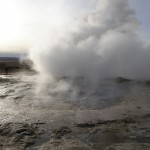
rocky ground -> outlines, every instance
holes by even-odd
[[[41,133],[42,135],[42,130],[41,132],[37,124],[30,124],[30,125],[26,123],[8,123],[0,125],[0,149],[5,150],[21,150],[25,149],[31,145],[33,145],[40,135]]]
[[[90,89],[86,89],[86,84],[81,86],[81,92],[79,92],[79,97],[75,97],[75,99],[63,99],[56,96],[54,91],[54,97],[50,98],[48,94],[52,95],[52,93],[41,93],[37,96],[34,92],[36,86],[33,81],[39,78],[31,74],[30,74],[25,76],[20,75],[10,76],[1,76],[0,81],[0,150],[134,150],[150,150],[150,101],[149,103],[150,95],[149,91],[150,89],[149,82],[131,81],[127,79],[119,78],[115,81],[109,80],[100,83],[99,90],[100,92],[92,94]],[[79,85],[82,80],[78,78]]]
[[[52,128],[50,124],[40,122],[28,124],[26,123],[7,123],[0,125],[0,149],[3,150],[150,150],[150,114],[140,116],[127,116],[121,119],[109,120],[100,120],[92,122],[75,123],[69,126],[63,126],[56,128]]]

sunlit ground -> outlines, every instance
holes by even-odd
[[[114,80],[104,80],[100,81],[99,85],[95,91],[93,91],[87,85],[83,79],[75,79],[80,81],[74,86],[79,90],[75,93],[78,95],[73,95],[70,92],[66,93],[62,93],[52,92],[48,89],[45,88],[43,92],[37,94],[37,83],[35,82],[39,76],[27,73],[29,74],[25,74],[7,75],[9,76],[1,75],[0,78],[0,90],[1,88],[0,97],[0,118],[1,122],[21,121],[25,121],[32,122],[43,119],[43,121],[50,122],[58,120],[60,124],[67,123],[93,120],[104,119],[111,119],[121,117],[125,115],[135,115],[140,114],[149,113],[149,108],[150,104],[149,100],[150,96],[149,90],[150,86],[144,82],[132,81],[130,82],[120,83]]]

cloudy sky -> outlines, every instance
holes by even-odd
[[[94,11],[95,7],[94,2],[95,0],[75,0],[77,1],[71,0],[57,0],[53,1],[49,0],[0,0],[0,52],[13,51],[24,52],[30,48],[37,41],[37,37],[41,36],[41,33],[49,32],[49,34],[55,34],[46,29],[50,28],[55,30],[56,26],[58,31],[67,28],[72,25],[72,22],[80,16],[90,11]],[[150,38],[150,15],[149,17],[150,9],[150,0],[130,0],[130,4],[132,8],[136,11],[136,15],[139,20],[141,24],[139,31],[138,31],[141,36],[146,38]]]

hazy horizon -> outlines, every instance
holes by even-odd
[[[26,55],[28,54],[26,53],[19,52],[21,53],[17,52],[13,52],[9,51],[11,52],[0,52],[0,57],[18,57],[19,58]]]

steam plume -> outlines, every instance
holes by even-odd
[[[95,81],[102,77],[122,77],[142,79],[150,79],[150,72],[148,66],[150,63],[150,46],[148,42],[140,37],[137,33],[139,23],[135,16],[135,12],[131,9],[129,5],[128,0],[96,0],[96,10],[84,15],[75,22],[70,23],[69,31],[62,28],[61,33],[57,32],[53,33],[53,36],[45,36],[45,39],[43,39],[42,43],[36,45],[31,51],[30,55],[35,64],[37,70],[41,73],[43,73],[53,78],[57,77],[68,76],[72,77],[81,76],[87,77]]]

